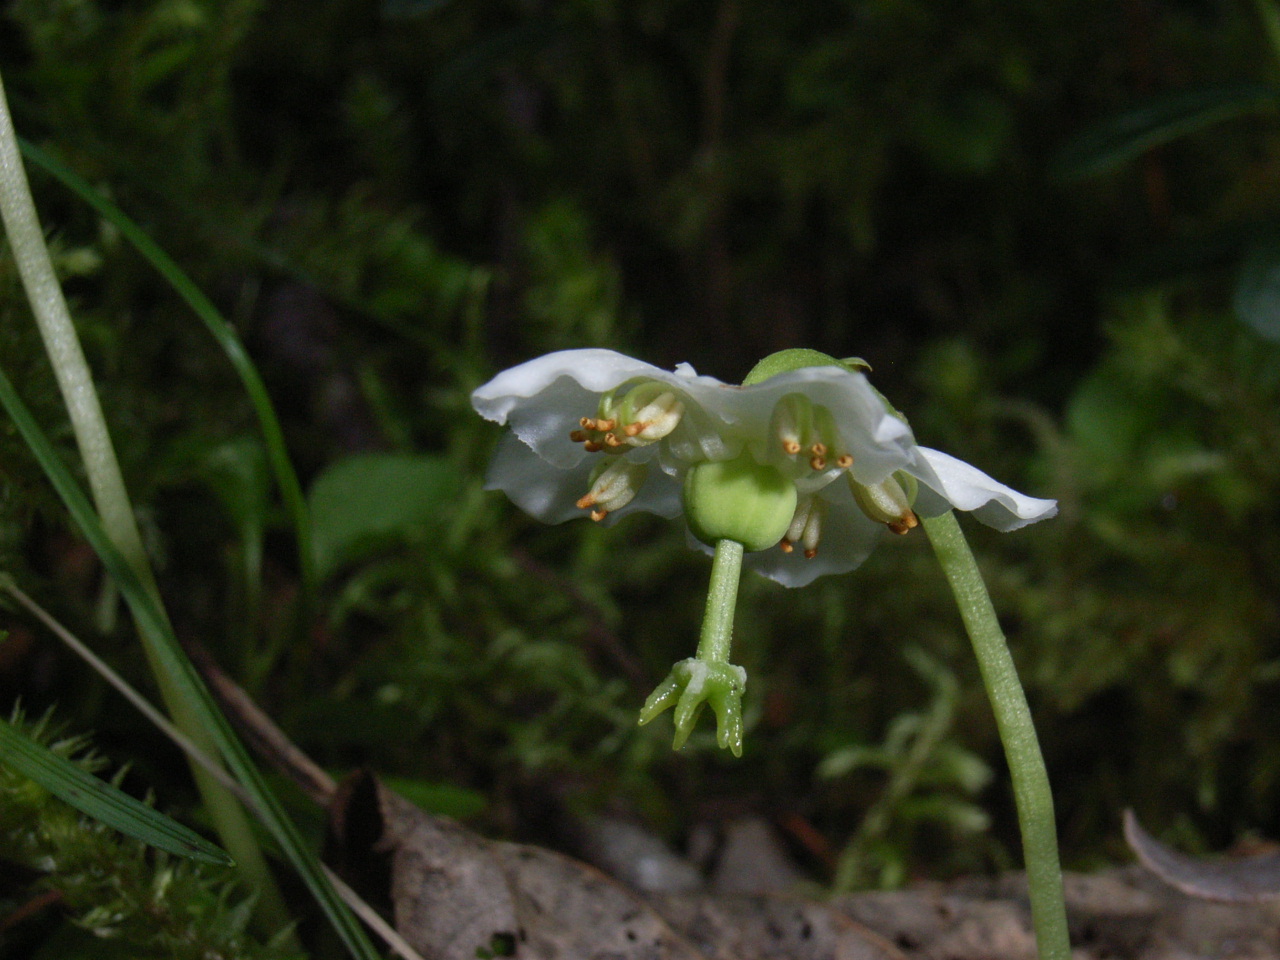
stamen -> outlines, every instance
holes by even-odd
[[[579,421],[580,426],[584,429],[594,431],[596,428],[596,421],[592,418],[586,417],[582,417]]]
[[[623,441],[619,439],[617,435],[613,433],[605,433],[603,440],[605,445],[609,447],[617,447],[622,445]]]
[[[648,424],[637,423],[627,424],[623,431],[627,437],[633,437],[640,433]]]
[[[839,456],[835,461],[837,466],[841,469],[847,469],[852,466],[854,459],[851,454],[846,453]]]
[[[858,505],[867,516],[874,521],[885,524],[893,533],[901,535],[918,526],[919,521],[911,508],[915,486],[914,478],[901,472],[886,478],[879,483],[871,486],[864,485],[849,477],[850,488]],[[910,488],[912,495],[903,487],[904,483]]]
[[[601,451],[603,448],[602,444],[593,440],[589,440],[584,443],[584,448],[587,452],[592,453]]]
[[[823,502],[815,499],[804,527],[802,540],[804,548],[804,555],[806,559],[812,559],[816,556],[821,534],[821,529],[824,513],[824,507]]]
[[[886,525],[892,533],[899,535],[904,535],[917,526],[919,522],[917,517],[913,511],[908,511],[903,517],[896,521],[890,522]]]
[[[585,443],[588,439],[588,434],[582,430],[575,430],[570,432],[569,436],[572,441],[576,443]]]
[[[815,442],[810,448],[810,452],[816,457],[824,457],[827,452],[827,446],[821,442]]]
[[[771,431],[777,438],[785,455],[794,456],[803,449],[803,442],[811,430],[812,418],[812,407],[808,399],[798,394],[789,394],[780,399],[774,408],[771,418]]]
[[[616,419],[598,419],[595,423],[595,429],[601,431],[609,431],[613,429],[616,424]]]
[[[811,495],[800,500],[798,504],[790,526],[780,545],[784,553],[790,554],[794,549],[796,542],[802,542],[804,555],[809,560],[816,556],[821,534],[821,528],[826,503]]]
[[[815,454],[809,461],[811,468],[815,471],[820,471],[826,469],[826,461],[823,456]]]
[[[634,445],[641,445],[661,440],[675,430],[680,422],[684,412],[684,404],[671,391],[664,391],[636,412],[624,431]],[[633,434],[630,428],[633,426],[638,428]]]
[[[579,509],[592,509],[590,516],[594,521],[600,521],[611,511],[619,510],[633,500],[646,477],[648,468],[643,464],[636,464],[619,457],[597,467],[593,474],[590,490],[575,502]]]

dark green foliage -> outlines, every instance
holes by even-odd
[[[876,883],[1012,863],[1015,838],[995,734],[955,612],[922,537],[893,538],[859,572],[794,592],[748,578],[738,616],[738,653],[751,676],[745,758],[728,763],[701,733],[676,757],[664,721],[634,729],[642,695],[695,645],[708,566],[675,525],[642,518],[613,527],[541,527],[480,486],[495,432],[472,414],[467,394],[498,369],[552,349],[599,344],[738,381],[767,352],[798,345],[869,360],[875,384],[910,418],[921,442],[955,453],[1015,487],[1062,500],[1060,518],[1005,537],[969,528],[1025,675],[1056,785],[1069,865],[1116,856],[1124,805],[1204,846],[1251,828],[1280,833],[1280,735],[1274,715],[1278,588],[1277,349],[1229,316],[1231,278],[1215,273],[1267,242],[1277,193],[1275,120],[1248,113],[1086,182],[1055,183],[1050,160],[1070,136],[1151,96],[1202,84],[1267,81],[1263,45],[1249,5],[1143,5],[1151,20],[1131,26],[1114,2],[1071,0],[1015,8],[969,0],[824,3],[414,3],[367,0],[19,0],[0,14],[0,59],[21,132],[72,166],[142,224],[230,318],[264,376],[313,507],[325,575],[315,606],[301,604],[297,556],[249,401],[223,354],[179,299],[86,207],[42,174],[33,185],[180,634],[203,644],[319,762],[336,770],[362,764],[414,784],[424,801],[511,836],[554,841],[564,808],[629,805],[677,838],[699,821],[751,808],[818,829],[807,865],[828,877],[849,838],[858,878]],[[145,683],[135,641],[23,444],[0,422],[0,561],[136,682]],[[161,743],[17,618],[0,653],[0,694],[60,707],[174,798],[190,789]],[[8,259],[0,260],[0,352],[4,367],[70,464],[77,459]],[[1252,100],[1226,99],[1153,119],[1203,123]],[[1155,276],[1172,287],[1154,294],[1118,284]]]
[[[1023,583],[1017,591],[1036,646],[1036,684],[1084,729],[1109,716],[1126,745],[1123,755],[1104,757],[1098,794],[1118,806],[1122,790],[1164,823],[1196,811],[1215,814],[1224,835],[1261,822],[1274,830],[1277,762],[1262,745],[1275,735],[1272,706],[1276,679],[1280,541],[1276,538],[1280,472],[1274,453],[1280,440],[1280,350],[1229,319],[1208,317],[1173,325],[1161,299],[1135,300],[1112,328],[1113,348],[1068,406],[1065,430],[1051,445],[1046,463],[1060,479],[1064,530],[1052,542],[1037,583]],[[1104,812],[1082,796],[1082,829],[1098,829]],[[1167,784],[1160,792],[1142,788],[1153,781]]]

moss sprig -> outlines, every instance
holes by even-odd
[[[45,892],[56,892],[63,920],[113,948],[109,952],[139,958],[162,957],[177,960],[286,960],[299,954],[278,942],[262,942],[247,932],[254,900],[236,880],[234,869],[200,865],[161,853],[86,817],[33,782],[0,763],[0,861],[10,875],[21,872],[34,877],[25,893],[31,900]],[[90,772],[101,771],[111,763],[92,749],[88,736],[67,734],[47,715],[29,722],[16,710],[12,721],[34,739]],[[112,779],[118,785],[126,770],[120,769]]]

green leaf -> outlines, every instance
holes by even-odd
[[[217,865],[230,866],[235,862],[225,852],[189,829],[85,771],[70,761],[31,739],[7,721],[0,720],[0,762],[33,781],[90,817],[143,842],[175,855]]]
[[[1238,318],[1252,328],[1262,337],[1273,342],[1280,342],[1280,241],[1273,239],[1255,244],[1242,265],[1234,291],[1233,306]]]
[[[442,457],[378,453],[356,455],[331,465],[316,479],[309,494],[316,565],[321,578],[328,575],[369,548],[411,530],[438,524],[461,487],[461,478],[451,463]]]
[[[1280,101],[1280,87],[1248,82],[1235,82],[1191,87],[1154,98],[1109,118],[1082,134],[1062,148],[1051,165],[1053,176],[1065,180],[1081,179],[1106,172],[1130,160],[1151,148],[1241,114],[1272,108]]]
[[[383,776],[381,781],[388,788],[429,813],[459,819],[463,819],[474,816],[484,811],[488,804],[486,796],[480,792],[451,784],[410,778]]]

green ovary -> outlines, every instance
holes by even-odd
[[[797,506],[797,494],[794,484],[774,467],[758,463],[745,454],[733,460],[704,463],[691,469],[686,476],[683,491],[685,513],[691,530],[698,539],[713,546],[720,540],[731,540],[742,544],[746,551],[761,551],[776,545],[788,531]]]

